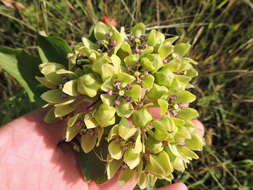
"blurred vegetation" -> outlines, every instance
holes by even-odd
[[[71,46],[84,35],[88,35],[90,26],[105,15],[116,20],[119,26],[126,26],[127,29],[132,25],[138,22],[144,22],[150,28],[157,28],[169,35],[181,35],[181,41],[190,42],[193,46],[190,56],[199,62],[198,68],[200,75],[195,81],[195,92],[198,96],[198,100],[194,106],[199,110],[201,115],[200,119],[206,127],[206,137],[207,145],[200,155],[201,159],[192,163],[184,174],[177,173],[175,181],[179,180],[187,184],[190,189],[203,190],[207,189],[216,190],[220,189],[241,190],[248,190],[253,189],[253,2],[249,0],[92,0],[20,0],[19,3],[9,0],[2,0],[0,7],[0,45],[18,48],[24,48],[27,52],[36,55],[36,38],[38,33],[46,33],[51,36],[56,36],[66,39]],[[16,81],[0,68],[0,126],[5,123],[34,109],[34,105],[30,103],[26,94]]]

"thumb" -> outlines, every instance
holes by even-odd
[[[185,184],[181,183],[174,183],[176,184],[168,185],[168,186],[157,189],[158,190],[188,190],[188,189]]]

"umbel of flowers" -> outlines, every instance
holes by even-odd
[[[135,176],[140,187],[144,188],[150,184],[154,184],[157,179],[173,179],[173,171],[184,171],[190,161],[199,157],[194,151],[201,151],[204,144],[203,138],[196,135],[196,129],[191,120],[199,116],[197,111],[184,105],[194,101],[196,96],[187,90],[193,87],[190,83],[191,79],[198,74],[192,65],[197,63],[186,56],[191,46],[186,43],[176,43],[178,37],[166,38],[164,34],[155,30],[146,33],[145,25],[141,23],[134,26],[128,35],[122,27],[119,32],[115,27],[99,22],[94,27],[93,31],[89,38],[82,38],[82,42],[76,45],[68,56],[68,65],[49,62],[40,65],[40,71],[45,76],[36,78],[49,89],[41,96],[48,104],[49,110],[44,120],[49,123],[64,119],[67,125],[65,136],[66,142],[77,141],[84,152],[88,153],[103,143],[107,143],[106,171],[109,180],[120,170],[120,180],[123,184]]]

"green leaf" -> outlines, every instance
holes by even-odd
[[[168,87],[170,87],[171,83],[172,83],[174,78],[174,74],[168,69],[165,67],[162,68],[162,69],[155,73],[155,77],[157,84],[162,85]]]
[[[103,104],[100,105],[94,114],[94,118],[95,118],[97,123],[102,127],[106,127],[110,125],[113,125],[115,122],[115,115],[116,109],[113,107],[103,103]]]
[[[67,43],[63,40],[59,38],[40,36],[39,35],[38,42],[38,48],[40,57],[43,63],[44,62],[55,62],[60,63],[64,65],[67,65],[68,61],[67,56],[67,54],[71,52],[71,50]]]
[[[142,109],[137,110],[133,112],[133,119],[132,117],[134,125],[140,127],[144,127],[152,120],[152,116],[148,111],[146,108],[142,108]]]
[[[145,146],[151,153],[156,154],[162,151],[163,150],[163,146],[162,142],[158,141],[154,138],[152,136],[148,136],[148,137],[145,143]]]
[[[55,108],[54,112],[56,117],[62,117],[72,112],[76,109],[76,106],[74,105],[62,105],[64,106],[59,106]]]
[[[195,101],[196,97],[195,95],[188,91],[181,91],[177,93],[176,94],[176,98],[175,103],[179,104],[182,103],[190,103],[194,101]]]
[[[85,126],[89,129],[97,127],[97,124],[95,120],[92,116],[92,114],[88,113],[86,115],[85,113],[84,120]]]
[[[175,45],[174,51],[177,55],[182,56],[186,55],[190,49],[191,45],[186,43],[179,43]]]
[[[166,87],[157,85],[158,84],[154,84],[152,89],[147,93],[147,97],[152,100],[156,100],[162,97],[167,95],[168,91],[168,89]]]
[[[138,63],[140,55],[139,57],[139,54],[132,54],[134,55],[130,55],[124,58],[124,63],[125,61],[126,65],[130,66],[134,66]]]
[[[146,28],[144,24],[143,23],[140,23],[136,24],[133,28],[132,26],[131,32],[134,36],[139,37],[140,37],[140,36],[145,34],[145,30]]]
[[[109,31],[109,26],[103,23],[103,22],[99,22],[95,24],[94,31],[95,38],[98,40],[104,40],[106,39],[106,35]]]
[[[123,151],[121,145],[117,140],[114,140],[109,144],[108,149],[110,154],[113,159],[119,160],[121,159],[123,155]]]
[[[196,134],[192,134],[192,135],[191,139],[187,139],[186,142],[187,146],[193,150],[200,151],[202,150],[205,143],[204,144],[204,139],[198,135]]]
[[[120,175],[119,176],[118,181],[119,185],[123,185],[125,184],[132,179],[135,175],[135,170],[132,170],[128,168],[123,168],[121,171]]]
[[[150,72],[154,72],[161,68],[163,65],[163,63],[161,57],[157,54],[148,54],[144,56],[141,60],[141,62],[143,66],[146,70]]]
[[[118,131],[119,125],[114,125],[110,130],[110,131],[108,135],[107,140],[108,142],[115,138],[116,137],[117,137],[119,132]]]
[[[117,172],[121,166],[122,165],[122,161],[118,160],[111,160],[113,161],[109,161],[107,164],[106,168],[108,179],[111,179]]]
[[[77,88],[77,80],[71,80],[67,82],[66,82],[63,87],[62,91],[66,94],[70,95],[71,96],[76,96],[78,95]]]
[[[116,107],[116,109],[118,116],[128,118],[130,117],[134,110],[134,109],[131,103],[128,102],[123,100],[124,101],[121,101],[120,105]]]
[[[90,97],[93,97],[97,95],[97,92],[100,87],[100,83],[97,81],[96,76],[92,73],[88,73],[83,75],[77,79],[77,91],[82,94],[86,95]]]
[[[75,126],[74,125],[79,118],[80,114],[79,112],[78,114],[76,114],[68,119],[67,124],[68,128],[69,127]]]
[[[97,140],[97,133],[93,134],[88,132],[90,131],[88,130],[85,134],[81,136],[81,141],[80,143],[82,148],[85,153],[87,153],[93,150],[96,144]]]
[[[51,108],[44,117],[43,121],[49,124],[53,123],[59,120],[58,119],[57,117],[56,119],[54,112],[54,108]]]
[[[80,131],[82,127],[80,126],[71,126],[73,127],[68,127],[66,128],[65,137],[65,141],[68,142],[69,142],[75,138],[75,137]]]
[[[198,155],[185,146],[178,146],[178,151],[186,157],[196,159],[200,158],[198,156]]]
[[[127,140],[135,134],[137,130],[136,128],[131,128],[127,126],[125,126],[121,124],[119,124],[118,131],[119,136],[125,140],[125,141]]]
[[[191,120],[194,119],[199,116],[198,112],[194,109],[190,108],[181,108],[179,112],[178,113],[177,117],[181,119],[187,120]]]
[[[132,150],[134,149],[129,149],[125,152],[123,160],[124,160],[124,161],[128,166],[131,169],[133,169],[138,166],[141,160],[141,158],[140,153],[137,153]]]
[[[134,84],[130,90],[126,91],[125,95],[126,93],[126,95],[131,97],[132,99],[136,101],[140,101],[141,99],[142,90],[141,86],[140,86],[136,84]]]
[[[121,86],[124,87],[128,84],[132,83],[135,79],[135,77],[129,74],[124,72],[120,72],[117,76],[117,79],[122,82]]]
[[[142,86],[145,88],[149,89],[153,87],[154,81],[155,80],[153,76],[154,75],[149,74],[145,76],[142,78]]]
[[[158,101],[157,101],[160,108],[160,114],[163,115],[168,111],[168,101],[167,101],[164,99],[158,99]]]
[[[18,49],[14,49],[2,47],[0,47],[0,67],[2,68],[18,81],[28,94],[30,101],[34,102],[39,96],[40,92],[38,92],[36,87],[40,84],[38,82],[35,78],[36,75],[40,75],[40,70],[39,72],[38,65],[41,63],[39,59],[35,57],[29,55],[23,51]]]
[[[54,90],[49,90],[43,93],[41,96],[42,99],[49,103],[61,103],[67,100],[65,99],[67,98],[63,98],[62,95],[63,94],[60,90],[56,89],[52,89]]]
[[[172,43],[168,42],[165,40],[158,50],[159,56],[160,54],[161,59],[165,59],[167,57],[171,54],[172,54],[174,47],[170,44]]]

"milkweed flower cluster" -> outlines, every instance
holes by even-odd
[[[103,143],[107,144],[106,171],[109,180],[120,170],[119,180],[125,183],[133,176],[137,177],[139,187],[144,188],[149,184],[154,184],[157,179],[173,179],[173,171],[184,171],[190,161],[199,157],[194,151],[201,151],[204,144],[204,139],[196,134],[196,128],[191,121],[198,116],[198,112],[194,109],[182,105],[192,103],[197,98],[188,90],[193,87],[190,83],[191,79],[199,75],[193,66],[196,62],[186,56],[190,48],[189,43],[176,43],[178,37],[166,38],[164,34],[155,30],[146,33],[145,25],[140,23],[131,28],[131,32],[127,35],[123,27],[119,32],[115,27],[99,22],[94,27],[92,34],[87,38],[83,37],[81,42],[74,47],[72,53],[68,54],[68,65],[50,62],[41,64],[40,70],[44,77],[36,77],[40,82],[49,89],[40,96],[48,103],[49,110],[44,119],[48,123],[63,119],[66,120],[66,126],[65,140],[69,142],[77,140],[82,150],[88,153]],[[82,110],[82,106],[89,102],[89,106]],[[152,110],[158,110],[158,113],[152,114]]]

